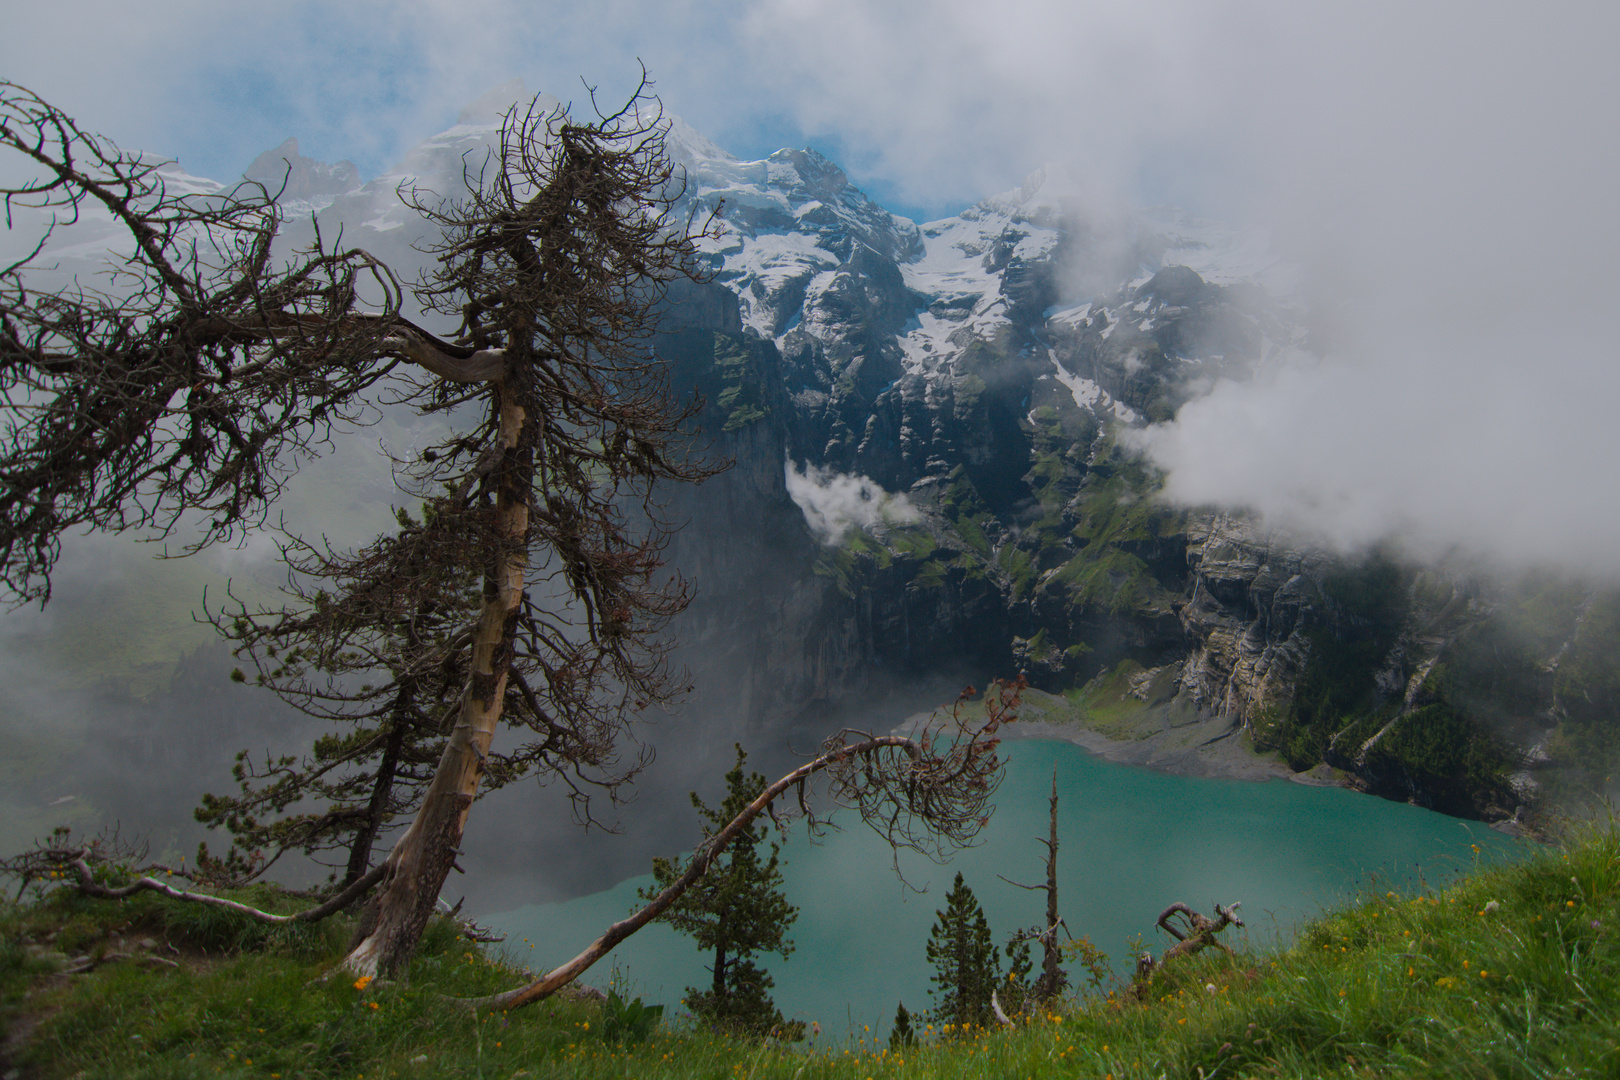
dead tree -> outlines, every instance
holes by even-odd
[[[610,758],[633,712],[685,689],[666,666],[665,624],[686,604],[686,588],[659,560],[670,530],[652,497],[655,484],[713,473],[688,455],[687,408],[669,401],[664,367],[647,349],[665,282],[693,269],[691,236],[668,217],[681,186],[663,149],[665,129],[644,84],[625,109],[579,124],[564,110],[514,109],[488,162],[469,164],[467,198],[456,202],[417,192],[415,206],[441,230],[438,271],[415,290],[426,308],[461,319],[453,340],[440,337],[401,317],[402,285],[367,252],[314,246],[283,265],[271,258],[281,214],[269,192],[254,183],[214,195],[172,190],[161,164],[117,148],[15,84],[0,83],[0,145],[38,169],[38,179],[0,188],[7,207],[43,214],[40,242],[0,276],[0,585],[16,600],[46,600],[63,530],[201,527],[191,551],[261,523],[293,468],[332,437],[335,424],[362,422],[386,401],[478,418],[412,464],[414,479],[432,500],[424,527],[405,544],[380,544],[349,563],[355,588],[331,596],[339,604],[361,594],[411,597],[413,566],[479,583],[461,645],[463,675],[443,722],[448,732],[411,824],[393,845],[346,965],[361,974],[397,973],[412,952],[456,856],[469,808],[491,763],[491,743],[515,684],[567,770]],[[128,234],[106,292],[77,285],[36,293],[40,253],[93,207]],[[360,301],[365,281],[376,295],[370,310]]]
[[[1046,918],[1044,927],[1018,931],[1014,941],[1038,940],[1042,946],[1042,972],[1031,990],[1036,1001],[1048,1001],[1058,996],[1068,985],[1067,975],[1061,968],[1062,949],[1057,939],[1058,930],[1062,928],[1067,934],[1067,927],[1058,913],[1057,854],[1058,849],[1056,768],[1054,766],[1049,803],[1049,837],[1040,841],[1049,849],[1046,861],[1046,879],[1044,885],[1024,885],[999,875],[1003,881],[1023,889],[1044,891],[1046,895]]]
[[[961,719],[961,706],[974,695],[971,686],[962,693],[947,725],[926,728],[915,737],[875,735],[846,728],[827,739],[816,757],[767,786],[739,814],[695,850],[683,872],[639,910],[611,926],[577,956],[525,986],[469,1002],[473,1007],[506,1010],[543,1000],[576,979],[621,942],[665,912],[705,874],[718,855],[763,812],[776,817],[775,803],[792,792],[795,810],[815,826],[817,819],[809,797],[809,783],[820,775],[826,779],[829,801],[856,809],[863,820],[897,849],[902,847],[934,853],[971,844],[994,810],[990,802],[1001,780],[1001,762],[997,753],[999,727],[1014,720],[1024,679],[1009,683],[994,682],[985,695],[985,721],[968,724]]]
[[[685,690],[667,667],[663,629],[689,598],[683,581],[662,571],[661,551],[672,527],[659,516],[653,488],[658,481],[699,479],[715,470],[688,463],[683,425],[693,412],[670,406],[665,368],[646,352],[665,281],[691,267],[691,240],[667,221],[676,191],[661,124],[634,110],[628,108],[591,125],[576,124],[564,113],[514,114],[503,131],[500,148],[466,202],[416,206],[442,229],[439,272],[416,293],[425,304],[462,317],[458,340],[476,355],[501,351],[503,373],[480,390],[486,417],[471,435],[458,435],[422,457],[417,482],[451,494],[437,505],[423,536],[483,578],[481,605],[467,632],[467,676],[440,762],[415,817],[387,858],[382,890],[363,918],[347,965],[360,974],[395,973],[414,949],[454,858],[521,655],[536,676],[526,681],[539,723],[604,756],[624,734],[630,714]],[[468,395],[439,380],[421,391],[429,408],[460,406]]]
[[[817,756],[766,787],[739,813],[694,851],[681,874],[634,914],[614,924],[573,959],[521,988],[467,1002],[476,1008],[509,1009],[544,1000],[579,977],[618,944],[665,912],[702,878],[717,857],[764,812],[780,823],[776,802],[791,794],[794,800],[787,813],[803,816],[814,830],[819,822],[810,785],[819,779],[828,804],[852,808],[896,849],[907,848],[937,855],[972,844],[993,813],[992,799],[1002,778],[998,732],[1015,719],[1024,679],[1010,683],[994,682],[984,696],[984,720],[964,721],[961,710],[976,691],[966,688],[945,721],[932,722],[914,736],[880,735],[846,728],[825,740]],[[381,878],[388,864],[382,864],[320,906],[290,915],[278,915],[217,896],[178,889],[152,871],[174,876],[173,868],[151,865],[135,871],[143,875],[125,886],[111,887],[96,881],[90,867],[117,854],[130,855],[127,849],[68,843],[64,832],[29,853],[0,862],[0,872],[22,875],[27,880],[71,877],[71,884],[89,895],[114,899],[149,890],[176,900],[209,905],[266,923],[313,922],[339,911]]]
[[[1145,951],[1139,958],[1131,990],[1139,997],[1144,996],[1155,972],[1171,961],[1195,954],[1207,947],[1213,947],[1232,955],[1232,950],[1215,936],[1230,926],[1244,927],[1245,923],[1237,916],[1238,902],[1227,906],[1215,905],[1216,918],[1212,920],[1179,901],[1167,907],[1158,918],[1157,925],[1178,941],[1157,960]],[[1179,927],[1170,920],[1179,914],[1186,928]]]

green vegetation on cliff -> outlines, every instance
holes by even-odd
[[[1405,614],[1404,598],[1411,579],[1395,561],[1375,554],[1362,564],[1330,575],[1323,581],[1323,591],[1334,617],[1309,629],[1309,663],[1295,688],[1292,703],[1268,728],[1257,733],[1258,748],[1279,750],[1292,769],[1303,770],[1323,761],[1336,735],[1357,723],[1367,728],[1363,739],[1377,731],[1401,703],[1381,704],[1375,677],[1385,663],[1399,635]]]
[[[990,556],[991,547],[983,529],[985,524],[994,520],[994,515],[987,510],[963,467],[958,465],[949,476],[949,483],[941,497],[941,510],[957,534],[971,549],[984,556]]]
[[[1555,691],[1559,722],[1548,749],[1556,759],[1566,761],[1583,771],[1589,784],[1607,783],[1620,768],[1620,667],[1614,660],[1620,653],[1620,593],[1611,592],[1591,598],[1582,612],[1572,645],[1557,667]]]
[[[726,417],[722,430],[730,433],[764,418],[772,411],[766,398],[765,383],[759,372],[769,343],[741,335],[714,333],[713,366],[721,386],[715,404]]]
[[[1480,643],[1463,632],[1444,655],[1448,664],[1433,663],[1416,689],[1379,683],[1379,677],[1392,669],[1392,659],[1403,636],[1440,629],[1456,618],[1464,603],[1453,589],[1440,589],[1431,577],[1419,574],[1376,551],[1361,563],[1328,575],[1322,582],[1328,616],[1309,629],[1310,657],[1289,704],[1256,726],[1256,748],[1278,750],[1293,769],[1304,770],[1323,762],[1354,771],[1376,794],[1414,800],[1462,816],[1512,812],[1517,802],[1508,781],[1515,759],[1498,732],[1484,718],[1475,703],[1492,698],[1479,681]]]

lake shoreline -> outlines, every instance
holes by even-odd
[[[934,970],[925,953],[937,915],[958,872],[982,906],[997,941],[1041,919],[1045,900],[1016,883],[1043,880],[1053,775],[1058,789],[1060,911],[1071,930],[1130,965],[1142,946],[1124,943],[1157,936],[1153,919],[1175,901],[1207,911],[1210,900],[1241,901],[1250,913],[1249,941],[1267,949],[1323,910],[1354,900],[1376,880],[1378,890],[1431,890],[1477,863],[1478,851],[1510,853],[1506,837],[1416,807],[1303,784],[1212,782],[1166,772],[1163,756],[1147,755],[1151,769],[1122,768],[1072,737],[1082,732],[1031,718],[1007,726],[1024,737],[1002,747],[1007,772],[976,842],[936,862],[937,851],[891,847],[883,835],[844,813],[813,843],[799,831],[781,847],[784,892],[798,908],[792,956],[768,961],[776,1002],[787,1018],[818,1022],[830,1036],[845,1030],[859,1040],[894,1016],[897,1001],[913,1006],[924,999]],[[651,878],[647,874],[572,901],[485,914],[479,922],[498,929],[539,967],[559,964],[631,910]],[[625,974],[619,993],[676,1008],[684,987],[706,985],[708,955],[668,925],[659,922],[617,946],[609,962]],[[1207,776],[1218,766],[1205,752],[1200,766]]]
[[[1043,739],[1070,742],[1105,760],[1180,776],[1259,782],[1285,780],[1310,786],[1354,788],[1347,779],[1336,777],[1326,766],[1298,774],[1274,756],[1259,754],[1242,745],[1240,734],[1222,720],[1216,731],[1175,729],[1131,739],[1117,739],[1097,730],[1073,724],[1033,720],[1016,722],[1000,733],[1008,740]],[[1198,728],[1216,727],[1215,722]]]
[[[1112,728],[1084,720],[1082,711],[1063,697],[1026,689],[1016,720],[998,732],[1004,740],[1045,739],[1072,743],[1109,762],[1146,768],[1157,772],[1197,778],[1232,779],[1253,782],[1284,780],[1309,786],[1357,789],[1349,775],[1325,765],[1296,773],[1276,754],[1260,754],[1247,745],[1240,725],[1229,718],[1205,717],[1189,721],[1173,716],[1168,710],[1148,708]],[[936,714],[919,712],[900,725],[896,732],[915,732]]]
[[[1334,787],[1366,793],[1353,776],[1324,763],[1302,772],[1293,771],[1278,754],[1257,752],[1247,743],[1240,723],[1230,718],[1194,716],[1161,706],[1133,710],[1126,716],[1101,721],[1067,698],[1035,690],[1025,690],[1016,719],[997,733],[1005,740],[1054,740],[1073,744],[1106,761],[1178,776],[1258,782],[1281,780],[1312,787]],[[1483,823],[1508,836],[1547,842],[1549,838],[1515,819]],[[896,730],[906,732],[917,731],[937,714],[919,713],[909,718]]]

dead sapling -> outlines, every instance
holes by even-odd
[[[1014,936],[1013,942],[1039,941],[1042,947],[1042,970],[1028,994],[1032,1001],[1042,1003],[1055,999],[1068,985],[1067,975],[1061,967],[1062,947],[1057,939],[1060,927],[1072,942],[1073,936],[1058,913],[1057,854],[1059,845],[1057,823],[1058,800],[1055,768],[1054,766],[1049,803],[1049,836],[1038,841],[1047,847],[1045,884],[1026,885],[998,875],[1005,882],[1016,887],[1032,891],[1043,891],[1046,895],[1046,913],[1045,926],[1020,930]]]
[[[1232,949],[1216,938],[1228,926],[1245,927],[1243,922],[1237,915],[1238,901],[1228,906],[1215,905],[1216,918],[1212,920],[1179,901],[1167,907],[1158,918],[1156,925],[1178,940],[1157,961],[1146,951],[1138,958],[1135,976],[1130,989],[1139,998],[1144,997],[1155,973],[1174,960],[1193,955],[1207,947],[1214,947],[1235,956]],[[1185,931],[1171,920],[1179,915],[1185,923]]]

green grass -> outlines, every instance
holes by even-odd
[[[480,1015],[444,999],[514,985],[522,976],[437,923],[405,984],[356,986],[345,977],[319,981],[341,952],[341,927],[289,936],[237,926],[219,916],[180,915],[150,899],[108,905],[65,896],[0,911],[0,992],[8,1024],[36,1023],[19,1056],[4,1065],[38,1077],[441,1077],[842,1078],[1175,1077],[1601,1077],[1620,1070],[1620,841],[1612,821],[1563,848],[1545,850],[1516,865],[1482,866],[1450,889],[1412,894],[1375,890],[1304,928],[1293,945],[1277,953],[1230,956],[1209,951],[1161,972],[1141,1003],[1118,987],[1027,1018],[1014,1029],[941,1033],[919,1022],[920,1046],[891,1050],[880,1033],[864,1030],[795,1047],[719,1037],[677,1021],[630,1046],[604,1041],[601,1005],[556,1000],[508,1014]],[[31,955],[53,933],[48,947],[107,948],[113,938],[151,934],[180,967],[122,960],[84,976],[50,975],[50,962]]]

